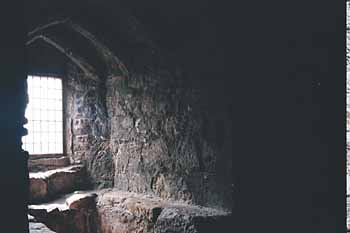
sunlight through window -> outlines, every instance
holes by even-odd
[[[62,80],[59,78],[39,76],[28,76],[27,82],[28,86],[28,90],[29,102],[26,109],[25,116],[28,120],[28,122],[25,126],[29,133],[21,139],[23,143],[22,148],[32,154],[63,154],[63,122],[62,115],[63,117],[62,102]]]

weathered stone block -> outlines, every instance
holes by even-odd
[[[196,233],[229,232],[230,213],[225,211],[186,204],[182,202],[172,201],[167,201],[155,196],[147,194],[140,194],[128,192],[124,192],[115,190],[103,190],[98,192],[97,205],[97,211],[99,222],[99,233],[132,233],[136,232],[145,233]]]
[[[54,195],[58,194],[67,193],[76,189],[82,188],[80,187],[84,185],[84,183],[86,178],[84,170],[84,168],[80,166],[75,166],[77,167],[72,167],[69,169],[65,169],[57,170],[47,178],[48,182],[48,186],[49,192],[50,195]]]
[[[95,188],[109,188],[113,187],[114,179],[114,170],[115,172],[114,165],[113,156],[107,143],[106,146],[103,146],[103,150],[98,150],[94,153],[92,152],[89,157],[88,157],[86,162],[89,173],[91,179],[90,181]]]
[[[29,196],[29,200],[30,202],[44,200],[48,197],[48,186],[47,182],[45,178],[30,178],[29,188],[30,188]]]
[[[161,200],[159,199],[145,198],[147,197],[135,193],[114,191],[108,191],[107,190],[99,192],[97,204],[97,209],[99,221],[99,232],[104,233],[127,233],[132,232],[147,233],[152,231],[154,223],[161,210],[161,205],[160,207]]]
[[[227,232],[231,232],[230,225],[230,214],[222,211],[196,206],[191,206],[171,205],[162,211],[155,224],[154,233],[198,233]]]
[[[66,204],[68,205],[69,209],[82,210],[87,210],[94,209],[96,205],[95,204],[95,198],[98,196],[94,193],[76,192],[73,195],[69,196],[66,200]]]
[[[29,171],[39,171],[39,170],[43,171],[51,169],[55,169],[64,167],[69,165],[70,163],[69,157],[65,156],[61,156],[63,157],[55,158],[48,158],[34,159],[30,159],[29,157],[28,164]]]
[[[88,192],[75,192],[75,193],[67,195],[57,200],[45,204],[37,205],[33,205],[29,206],[29,213],[33,215],[35,219],[43,223],[53,230],[58,233],[88,233],[86,232],[96,233],[96,229],[95,200],[96,194]]]
[[[41,172],[31,172],[29,175],[30,186],[29,199],[31,203],[35,203],[46,200],[54,198],[58,195],[67,193],[73,190],[85,187],[86,181],[86,174],[83,166],[79,165],[76,165],[63,168]]]

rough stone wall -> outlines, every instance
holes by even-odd
[[[171,198],[197,204],[215,207],[231,208],[233,191],[232,170],[232,125],[228,105],[221,103],[222,99],[221,89],[216,87],[207,89],[201,87],[201,79],[185,73],[160,52],[135,18],[126,14],[116,14],[118,25],[112,29],[117,30],[118,40],[106,39],[106,35],[96,34],[104,41],[108,41],[106,48],[98,44],[97,48],[109,68],[105,84],[107,92],[106,97],[107,114],[109,119],[110,137],[109,147],[113,158],[114,172],[114,187],[120,190],[140,192],[152,192],[163,198]],[[99,44],[98,40],[89,35],[93,43]],[[125,66],[128,72],[119,69]]]
[[[104,87],[103,83],[99,83],[86,77],[76,66],[69,64],[67,69],[66,96],[66,114],[65,118],[66,126],[66,135],[67,155],[70,156],[72,163],[85,163],[91,177],[91,181],[94,186],[100,188],[109,187],[113,187],[113,178],[114,170],[108,143],[109,134],[108,121],[106,113],[104,92]]]
[[[158,76],[132,74],[128,80],[123,77],[112,77],[107,80],[107,105],[111,126],[111,148],[114,160],[115,171],[114,186],[121,190],[140,192],[153,192],[163,198],[172,198],[198,204],[219,207],[229,208],[232,204],[232,174],[231,145],[232,137],[231,133],[232,127],[228,118],[227,112],[219,112],[209,113],[196,91],[185,87],[181,81],[176,81],[176,77],[167,72]]]
[[[114,173],[110,172],[103,173],[109,177],[113,175],[114,187],[120,190],[137,192],[141,193],[148,192],[154,193],[163,198],[175,199],[212,207],[231,208],[233,191],[232,170],[232,123],[230,118],[228,106],[220,102],[220,98],[215,97],[221,93],[219,88],[206,89],[201,87],[199,79],[185,73],[166,57],[161,54],[159,49],[155,46],[136,19],[125,14],[118,18],[118,39],[113,47],[98,46],[97,48],[110,68],[105,83],[106,91],[106,104],[110,130],[109,147],[113,159]],[[125,66],[128,72],[124,72],[119,69]],[[99,44],[97,39],[93,38],[94,43]],[[121,50],[115,51],[116,47]]]

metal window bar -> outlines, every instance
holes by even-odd
[[[27,151],[32,155],[59,154],[63,154],[63,91],[61,78],[42,76],[33,76],[31,75],[27,78],[29,102],[26,109],[25,115],[28,120],[26,127],[28,131],[28,134],[22,138],[22,148]]]

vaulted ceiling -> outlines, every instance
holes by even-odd
[[[231,49],[234,42],[231,40],[232,22],[226,17],[230,15],[229,8],[210,0],[200,1],[163,1],[153,0],[145,2],[133,0],[129,1],[120,0],[116,1],[107,0],[101,1],[92,0],[86,1],[78,0],[73,2],[68,0],[54,1],[46,1],[40,0],[28,5],[28,32],[32,31],[41,26],[57,21],[68,19],[84,28],[109,49],[128,66],[132,66],[136,69],[146,70],[163,62],[161,57],[166,57],[166,64],[174,64],[192,75],[190,82],[208,88],[208,92],[216,87],[221,90],[217,95],[222,95],[222,99],[230,99],[225,96],[231,93],[227,84],[232,78],[229,74],[232,67],[233,55]],[[79,33],[65,24],[59,24],[44,29],[46,37],[56,42],[86,64],[91,64],[103,77],[104,63],[96,52],[92,43]],[[136,62],[135,57],[141,61]]]

